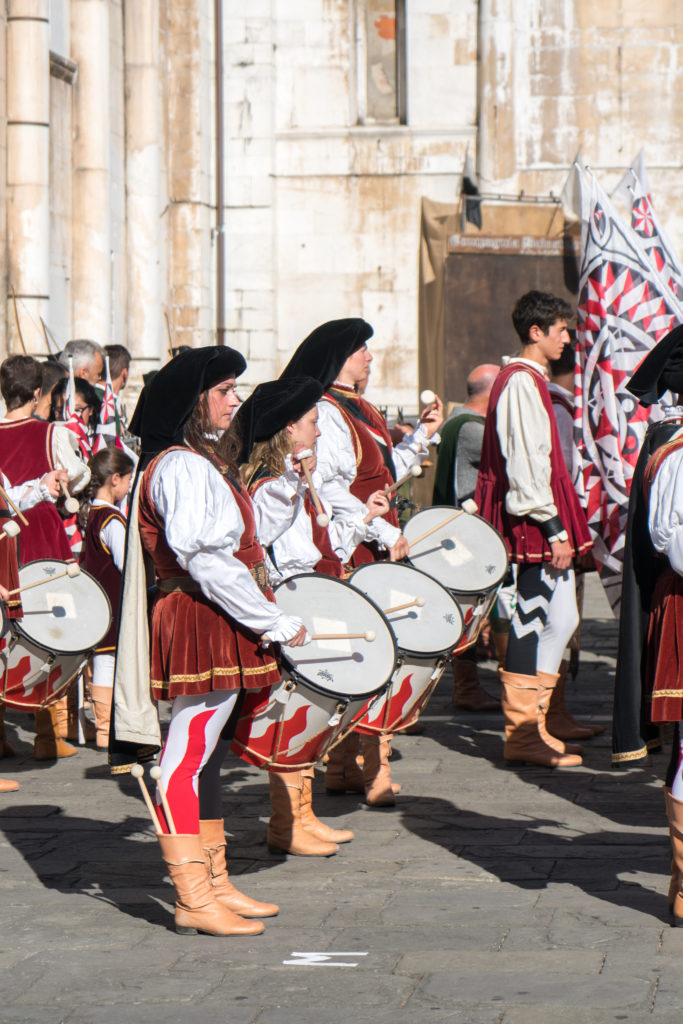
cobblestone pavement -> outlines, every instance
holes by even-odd
[[[262,774],[233,759],[224,772],[231,870],[247,893],[281,904],[281,916],[266,923],[265,935],[245,939],[177,936],[172,929],[171,892],[136,784],[129,777],[113,781],[100,754],[90,748],[52,766],[31,760],[29,720],[19,713],[8,712],[9,736],[17,740],[18,756],[1,764],[3,774],[20,779],[21,790],[0,797],[2,917],[1,1021],[76,1024],[182,1022],[186,1024],[324,1024],[337,1021],[490,1024],[577,1024],[649,1020],[679,1024],[683,992],[683,931],[671,929],[667,915],[668,849],[661,784],[665,756],[628,773],[611,770],[609,734],[587,743],[583,768],[561,771],[503,766],[501,716],[451,713],[449,679],[444,679],[427,710],[425,735],[397,737],[392,775],[405,786],[395,809],[369,810],[355,796],[329,797],[317,778],[316,810],[327,821],[353,827],[357,839],[332,859],[278,858],[266,849],[267,786]],[[587,587],[585,643],[579,680],[573,688],[574,709],[596,721],[609,723],[617,630],[596,581]],[[491,663],[481,671],[491,690],[496,689]]]

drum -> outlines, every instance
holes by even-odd
[[[364,639],[324,639],[312,641],[302,647],[282,647],[283,681],[274,687],[246,692],[231,749],[251,765],[282,772],[299,770],[318,763],[331,748],[345,736],[375,697],[387,687],[396,666],[397,650],[394,635],[385,617],[372,601],[346,582],[321,574],[300,574],[287,579],[275,588],[276,602],[282,610],[303,619],[309,634],[342,634],[374,631],[375,637],[371,642]]]
[[[363,733],[379,733],[394,732],[416,721],[440,679],[450,654],[459,641],[464,629],[463,617],[456,599],[432,577],[412,567],[400,563],[377,562],[364,565],[353,573],[349,582],[382,608],[396,637],[399,653],[398,665],[387,689],[375,700],[356,725],[356,731]],[[423,604],[403,607],[416,599]]]
[[[434,506],[417,513],[404,526],[404,536],[409,543],[435,528],[430,534],[411,548],[409,556],[410,563],[430,575],[453,594],[460,606],[465,620],[465,631],[456,649],[457,653],[476,643],[483,624],[493,607],[497,592],[508,571],[508,555],[504,540],[496,529],[479,516],[461,512],[452,520],[455,511],[452,507]]]
[[[22,592],[23,618],[11,621],[10,631],[0,639],[0,671],[2,675],[0,699],[9,705],[26,709],[34,709],[55,703],[86,664],[92,651],[108,631],[112,619],[109,601],[102,587],[85,571],[72,578],[65,575],[66,562],[43,559],[26,564],[19,571],[20,587],[41,582]]]

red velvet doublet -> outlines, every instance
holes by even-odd
[[[154,699],[171,700],[180,695],[198,695],[217,690],[252,689],[274,685],[280,680],[280,671],[274,658],[260,647],[260,637],[242,626],[198,590],[190,591],[178,590],[170,593],[160,592],[152,611],[151,638],[151,685]],[[143,546],[153,561],[157,580],[178,580],[180,586],[194,584],[189,573],[182,569],[166,540],[163,521],[158,514],[152,500],[150,491],[152,476],[165,451],[155,458],[145,470],[140,491],[139,526]],[[251,500],[242,487],[221,473],[238,506],[245,526],[239,549],[233,553],[249,570],[264,562],[263,550],[257,540]],[[274,600],[271,590],[265,590],[264,597]]]
[[[32,417],[19,420],[0,423],[0,464],[13,487],[41,477],[56,468],[52,456],[52,436],[55,425]],[[63,522],[54,504],[45,500],[24,513],[29,525],[20,524],[21,531],[18,541],[19,560],[22,565],[41,558],[73,561],[73,557]]]
[[[118,520],[125,528],[126,520],[123,514],[110,506],[93,506],[89,513],[80,562],[81,566],[96,579],[105,591],[110,602],[112,614],[112,622],[109,630],[95,651],[96,655],[115,651],[118,626],[118,617],[122,580],[122,575],[114,563],[110,552],[101,537],[101,532],[111,520]]]
[[[573,556],[589,551],[592,544],[584,512],[581,508],[564,460],[560,439],[550,396],[543,373],[525,364],[513,363],[500,371],[492,387],[485,426],[478,480],[474,498],[481,516],[495,527],[504,538],[511,560],[519,563],[549,561],[552,556],[550,547],[538,523],[529,517],[512,516],[506,511],[505,501],[509,486],[505,459],[501,451],[496,426],[496,410],[499,398],[510,377],[515,373],[524,372],[531,376],[537,388],[550,422],[551,436],[551,490],[558,514],[568,534]]]
[[[670,568],[661,574],[656,583],[652,599],[648,633],[646,671],[646,687],[651,706],[651,719],[653,723],[678,722],[683,718],[683,577]],[[683,447],[683,438],[675,438],[662,446],[653,454],[646,465],[643,481],[643,488],[648,504],[652,484],[658,470],[669,455]]]
[[[395,480],[382,455],[381,444],[373,435],[373,430],[383,439],[388,455],[392,455],[393,447],[385,419],[376,408],[349,388],[334,386],[324,395],[322,400],[329,402],[340,412],[350,432],[356,459],[356,476],[350,488],[351,493],[361,501],[365,503],[373,492],[393,484]],[[386,556],[377,545],[360,543],[350,560],[350,564],[356,567]],[[372,429],[354,416],[337,400],[338,395],[356,403],[361,413],[372,425]],[[382,517],[392,525],[398,527],[399,521],[397,511],[393,508]]]

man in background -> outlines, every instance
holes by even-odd
[[[441,431],[442,439],[439,445],[432,504],[461,506],[463,501],[473,498],[477,480],[489,394],[500,369],[496,364],[482,364],[471,371],[466,382],[467,400],[463,408],[444,424]],[[476,647],[472,647],[453,660],[454,688],[452,702],[455,709],[476,712],[488,712],[500,708],[499,701],[490,695],[482,686],[478,676]],[[496,647],[507,639],[507,621],[493,634]],[[481,633],[487,634],[489,630],[485,626]]]

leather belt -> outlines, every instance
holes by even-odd
[[[157,587],[163,593],[173,593],[177,592],[192,593],[201,592],[200,584],[191,577],[172,577],[163,579],[157,579]]]

